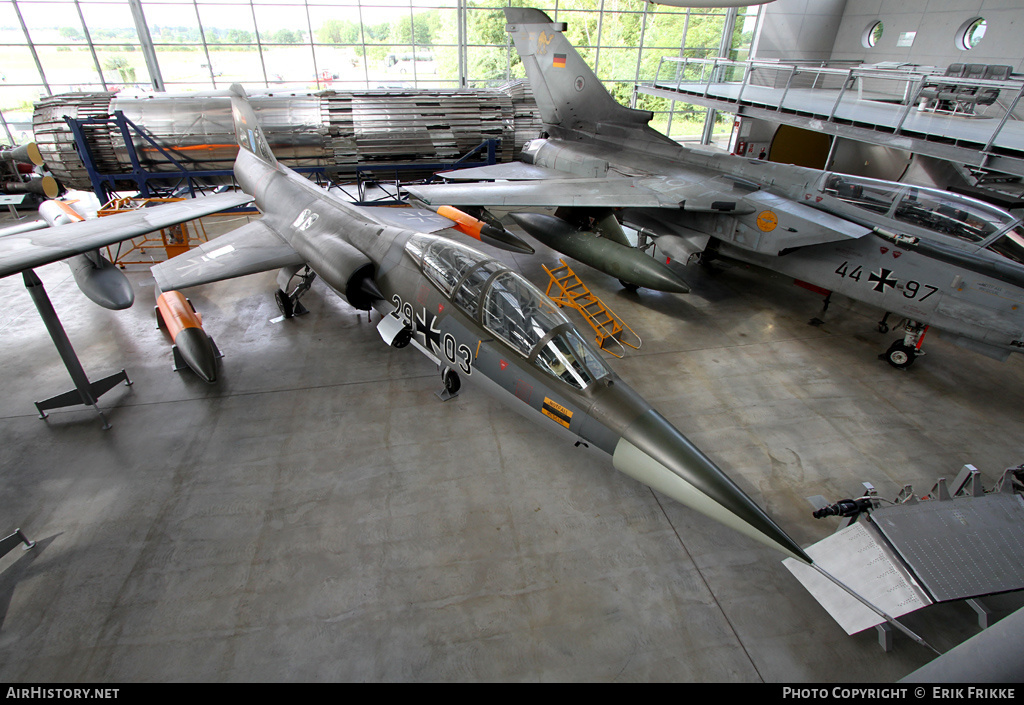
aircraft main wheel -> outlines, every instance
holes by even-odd
[[[917,351],[912,347],[906,345],[901,341],[896,341],[893,344],[882,357],[892,366],[898,369],[905,369],[911,365],[918,355]]]
[[[283,291],[279,289],[275,294],[275,300],[280,311],[286,319],[294,316],[294,306],[290,297]]]
[[[452,396],[458,393],[461,387],[461,381],[457,373],[449,368],[446,368],[442,374],[442,378],[445,390]]]

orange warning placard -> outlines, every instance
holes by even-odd
[[[543,414],[554,420],[568,429],[570,425],[573,414],[570,410],[547,397],[545,397],[541,410]]]

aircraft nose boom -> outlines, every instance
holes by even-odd
[[[613,465],[620,471],[666,495],[748,536],[799,560],[810,563],[810,557],[755,503],[694,445],[657,412],[651,409],[629,425],[616,445],[613,455]]]

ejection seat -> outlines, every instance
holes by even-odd
[[[959,84],[925,85],[920,92],[920,109],[926,109],[929,104],[933,111],[939,110],[957,113],[972,114],[977,106],[986,106],[995,103],[1000,93],[999,88]],[[1006,65],[965,64],[951,64],[945,73],[946,77],[976,80],[1007,80],[1012,72],[1012,66]]]
[[[920,109],[924,109],[933,103],[938,101],[940,94],[948,94],[956,90],[957,86],[953,84],[934,83],[936,84],[925,84],[919,94],[920,104]],[[966,70],[966,64],[954,63],[948,66],[943,76],[946,78],[959,78],[963,76]]]

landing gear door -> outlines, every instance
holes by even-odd
[[[391,311],[386,313],[382,311],[382,318],[376,327],[379,333],[386,344],[390,346],[400,347],[401,338],[404,337],[406,345],[409,339],[408,336],[409,326],[400,316],[398,310],[392,307]]]

